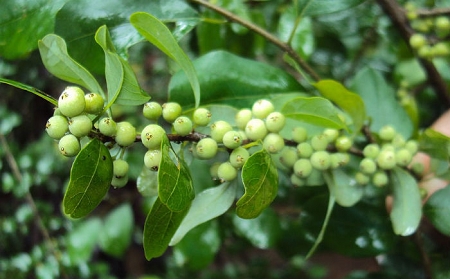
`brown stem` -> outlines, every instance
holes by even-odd
[[[264,29],[256,25],[251,22],[247,21],[224,9],[220,7],[203,0],[189,0],[192,2],[199,4],[208,8],[222,15],[230,20],[235,22],[262,36],[267,40],[286,52],[302,69],[316,81],[318,81],[321,79],[319,75],[300,57],[290,45],[284,42]]]
[[[450,8],[446,8],[448,7],[444,8],[426,9],[421,9],[417,10],[417,15],[420,17],[431,17],[443,15],[450,15]]]

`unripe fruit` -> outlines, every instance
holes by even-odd
[[[328,141],[330,143],[335,141],[339,135],[339,131],[335,129],[328,128],[323,131],[323,136],[324,134]]]
[[[296,143],[300,143],[306,141],[307,139],[307,131],[305,128],[301,127],[298,126],[298,127],[293,128],[292,133],[292,140],[296,142]]]
[[[326,151],[315,151],[311,156],[310,160],[313,167],[318,170],[326,170],[330,167],[331,163],[331,161],[330,154]]]
[[[193,128],[193,124],[191,120],[187,117],[183,116],[179,116],[172,124],[174,129],[176,133],[182,136],[183,136],[187,135],[191,133]]]
[[[321,135],[316,135],[311,138],[311,144],[312,148],[316,151],[321,151],[326,149],[328,144],[328,140],[326,136],[323,134],[319,134]]]
[[[99,129],[102,134],[106,136],[115,136],[117,132],[117,125],[115,121],[111,118],[107,117],[103,118],[99,121]]]
[[[78,87],[73,86],[69,86],[63,91],[58,100],[58,107],[63,115],[68,117],[72,117],[76,116],[80,114],[84,111],[86,105],[85,100],[85,95],[82,89]]]
[[[350,160],[350,157],[348,153],[343,153],[337,152],[339,153],[334,153],[330,155],[331,163],[331,168],[335,169],[339,167],[344,166],[348,164]]]
[[[400,134],[396,134],[392,140],[391,143],[395,148],[400,148],[404,146],[406,142],[406,141],[402,135]]]
[[[365,174],[374,174],[377,169],[377,165],[374,159],[369,158],[365,158],[361,160],[359,167],[360,171]]]
[[[382,150],[378,156],[376,160],[378,165],[381,169],[387,170],[392,169],[396,166],[396,160],[394,151],[388,150]]]
[[[51,117],[47,120],[46,127],[46,131],[49,136],[54,139],[58,139],[62,138],[69,129],[68,126],[68,122],[66,117],[59,115],[55,115]]]
[[[450,49],[447,44],[443,42],[438,42],[440,43],[437,43],[431,47],[432,55],[432,56],[437,57],[444,57],[449,55],[450,53]]]
[[[220,164],[217,171],[218,172],[218,176],[221,181],[229,181],[234,180],[237,176],[237,172],[236,168],[233,167],[230,162],[225,162],[221,164]]]
[[[376,171],[372,178],[372,182],[375,186],[380,187],[386,186],[388,184],[389,180],[388,176],[385,171]]]
[[[421,34],[417,33],[415,33],[410,37],[409,42],[411,47],[417,50],[428,43],[426,37]]]
[[[157,120],[162,114],[162,107],[159,103],[155,102],[151,101],[153,102],[147,102],[143,107],[143,115],[146,119],[153,120]]]
[[[353,144],[353,140],[346,136],[341,136],[336,139],[335,144],[336,147],[339,152],[345,152],[349,150]]]
[[[209,124],[212,116],[211,112],[208,109],[204,108],[198,108],[194,111],[193,116],[193,121],[195,125],[201,126],[205,126]]]
[[[383,144],[381,148],[381,151],[390,151],[395,152],[396,148],[391,144],[389,143],[385,143],[387,144]]]
[[[450,19],[446,17],[442,16],[440,16],[435,19],[435,24],[437,31],[443,32],[447,32],[450,31]]]
[[[227,148],[234,149],[240,146],[242,142],[240,135],[241,134],[237,131],[229,131],[227,132],[226,132],[222,139],[223,143]]]
[[[60,139],[58,146],[60,151],[63,155],[68,157],[72,157],[78,154],[81,148],[78,138],[71,134],[67,134]]]
[[[310,160],[308,159],[300,159],[296,161],[293,167],[294,174],[300,178],[307,178],[311,173],[313,169],[313,167]]]
[[[385,141],[391,141],[395,136],[397,134],[394,128],[395,127],[389,126],[391,125],[387,125],[385,126],[384,126],[380,129],[379,134],[380,138]]]
[[[218,148],[217,142],[214,139],[210,138],[203,138],[197,143],[196,148],[196,153],[199,158],[204,159],[210,159],[214,157],[217,154]]]
[[[157,149],[153,150],[149,150],[145,153],[144,158],[144,165],[149,169],[153,171],[158,171],[160,163],[162,158],[162,154],[161,150]]]
[[[299,157],[302,158],[310,158],[313,152],[313,149],[310,143],[306,142],[302,142],[297,145],[297,149]]]
[[[123,147],[129,146],[129,145],[133,144],[136,138],[136,129],[131,123],[124,121],[122,122],[117,123],[117,130],[115,138],[116,143]]]
[[[252,118],[252,111],[249,109],[240,109],[235,116],[235,120],[236,124],[239,129],[244,130],[247,124]]]
[[[285,147],[281,152],[279,159],[282,164],[283,165],[288,168],[292,168],[298,159],[297,149],[293,147]]]
[[[306,180],[297,176],[294,172],[290,177],[290,180],[293,185],[297,187],[305,186],[306,184]]]
[[[418,53],[419,57],[426,58],[431,58],[433,56],[433,52],[432,47],[428,45],[423,45],[425,46],[420,47],[418,51]]]
[[[405,144],[405,146],[404,146],[410,153],[414,155],[415,154],[417,153],[419,146],[418,142],[415,140],[408,140]]]
[[[412,164],[411,168],[414,173],[415,174],[419,176],[422,176],[424,172],[425,168],[423,164],[419,162],[416,162]]]
[[[87,113],[92,114],[98,114],[103,110],[104,104],[104,99],[100,94],[96,93],[89,93],[84,96],[85,98],[85,107],[84,111]]]
[[[369,183],[370,179],[370,177],[360,172],[357,172],[355,175],[355,180],[357,184],[361,185],[365,185]]]
[[[222,120],[221,120],[214,122],[211,126],[211,132],[210,134],[211,138],[215,140],[216,142],[221,143],[226,132],[230,131],[232,130],[232,126],[227,122]]]
[[[211,176],[213,180],[217,180],[219,178],[218,175],[218,169],[221,163],[219,162],[215,162],[211,165],[210,170],[210,176]]]
[[[262,139],[266,136],[268,132],[266,127],[264,121],[260,119],[251,119],[247,124],[245,128],[245,132],[249,139],[254,140],[254,141]]]
[[[253,116],[257,118],[262,119],[266,118],[270,113],[274,111],[274,107],[272,103],[268,100],[264,99],[260,99],[253,104],[252,108],[252,112]]]
[[[92,124],[91,120],[87,115],[83,114],[73,117],[69,120],[69,131],[74,135],[79,138],[83,137],[88,135],[92,128]]]
[[[230,153],[230,155],[229,160],[232,166],[238,169],[243,167],[243,166],[247,160],[250,156],[249,151],[243,147],[239,147],[235,149]]]
[[[268,152],[273,154],[277,153],[283,149],[285,145],[283,137],[276,133],[270,133],[264,138],[263,142],[263,146]]]
[[[378,155],[380,151],[380,148],[378,144],[373,143],[365,146],[363,150],[363,155],[367,158],[375,159]]]
[[[116,178],[120,178],[126,176],[128,172],[129,168],[129,166],[128,162],[122,159],[117,159],[113,161],[113,173]]]
[[[286,119],[284,115],[282,113],[278,112],[271,112],[267,117],[265,121],[267,130],[270,132],[276,133],[282,130],[284,127],[286,123]]]
[[[166,133],[162,127],[156,124],[149,124],[142,130],[141,135],[141,140],[143,144],[143,145],[149,149],[160,149],[162,140]]]
[[[165,120],[170,123],[172,123],[175,119],[181,115],[182,110],[181,106],[177,103],[173,102],[167,102],[162,105],[162,115],[164,119]]]
[[[412,155],[410,151],[405,148],[398,150],[395,154],[396,164],[399,166],[405,167],[406,166],[410,163],[412,159]]]
[[[113,176],[111,183],[111,187],[112,186],[115,188],[121,188],[125,186],[127,184],[128,180],[128,175],[126,175],[122,177],[117,177]]]

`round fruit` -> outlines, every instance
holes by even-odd
[[[278,112],[271,112],[267,117],[265,121],[267,130],[270,132],[276,133],[282,130],[284,127],[286,123],[286,119],[284,115],[282,113]]]
[[[297,150],[299,157],[304,158],[310,158],[313,152],[313,149],[310,143],[306,142],[302,142],[297,145]]]
[[[51,117],[47,120],[46,127],[46,131],[49,136],[54,139],[58,139],[62,138],[69,129],[68,126],[68,122],[66,117],[59,115],[55,115]]]
[[[241,134],[237,131],[229,131],[225,133],[222,140],[225,147],[232,149],[234,149],[240,146],[242,142],[240,135]]]
[[[205,126],[209,124],[212,116],[211,112],[208,109],[204,108],[198,108],[194,111],[193,116],[193,121],[195,125],[201,126]]]
[[[394,138],[396,134],[396,131],[393,126],[387,125],[385,126],[384,126],[380,129],[379,134],[380,138],[385,141],[390,141]]]
[[[84,111],[87,113],[92,114],[98,114],[103,110],[104,104],[104,99],[100,94],[96,93],[89,93],[84,96],[85,98],[85,107]]]
[[[344,153],[336,152],[338,153],[333,153],[330,155],[331,163],[331,168],[335,169],[339,167],[344,166],[348,164],[350,160],[350,157],[348,153]]]
[[[99,129],[102,134],[106,136],[115,136],[117,132],[117,125],[115,121],[111,118],[107,117],[103,118],[99,121]]]
[[[315,151],[311,156],[310,160],[313,167],[318,170],[326,170],[330,167],[331,163],[331,161],[330,154],[326,151]]]
[[[277,153],[283,149],[285,145],[284,139],[279,134],[275,133],[270,133],[264,138],[263,142],[263,146],[268,152],[273,154],[276,153]]]
[[[87,115],[83,114],[73,117],[69,120],[69,131],[74,135],[79,138],[83,137],[88,135],[92,128],[92,124],[91,120]]]
[[[306,141],[307,137],[307,131],[305,128],[301,127],[294,127],[292,131],[292,138],[296,143],[300,143]]]
[[[416,49],[417,50],[428,43],[426,38],[424,35],[417,33],[415,33],[410,37],[409,42],[412,48]]]
[[[247,124],[245,128],[245,132],[249,139],[254,140],[254,141],[263,139],[266,136],[268,132],[266,127],[264,121],[260,119],[251,119]]]
[[[372,182],[375,186],[380,187],[384,186],[388,184],[389,180],[388,176],[385,171],[378,171],[376,172],[375,172],[372,178]]]
[[[113,176],[111,183],[111,187],[112,186],[115,188],[121,188],[125,186],[127,184],[128,180],[128,175],[126,175],[120,178]]]
[[[141,135],[141,140],[144,146],[148,148],[149,149],[160,149],[163,136],[166,134],[163,128],[160,126],[156,124],[149,124],[142,130]]]
[[[196,153],[199,158],[204,159],[210,159],[214,157],[217,154],[218,148],[217,142],[214,139],[210,138],[203,138],[197,143],[196,148]]]
[[[129,168],[129,166],[128,162],[122,159],[117,159],[113,161],[113,173],[116,178],[120,178],[126,176],[128,172]]]
[[[80,114],[84,111],[86,104],[83,90],[81,88],[73,86],[69,86],[63,91],[58,100],[58,107],[63,115],[68,117],[72,117],[76,116]]]
[[[449,32],[450,30],[450,19],[446,17],[442,16],[440,16],[435,19],[435,25],[437,30],[443,32]]]
[[[308,159],[300,159],[296,161],[293,167],[294,174],[300,178],[307,178],[311,173],[313,169],[313,167],[310,160]]]
[[[71,134],[67,134],[60,139],[58,146],[60,151],[63,155],[68,157],[72,157],[78,154],[81,148],[78,138]]]
[[[250,156],[249,151],[243,147],[240,146],[232,151],[230,154],[229,160],[232,166],[238,169],[243,167],[243,166],[246,161]]]
[[[353,144],[353,143],[352,139],[346,136],[341,136],[336,139],[335,144],[336,147],[339,152],[345,152],[349,150]]]
[[[403,148],[395,152],[396,165],[404,167],[406,166],[410,163],[412,159],[412,155],[410,151],[405,148]]]
[[[375,159],[378,155],[380,151],[380,148],[378,144],[373,143],[365,146],[363,150],[363,155],[367,158]]]
[[[407,150],[413,154],[413,155],[417,153],[419,146],[418,142],[415,140],[408,140],[405,144],[405,146],[404,146]]]
[[[180,105],[178,103],[174,102],[167,102],[162,105],[162,115],[164,119],[165,120],[170,123],[172,123],[175,119],[181,115],[182,109]]]
[[[306,185],[306,180],[297,176],[294,172],[290,177],[290,180],[293,185],[297,187],[300,187]]]
[[[153,150],[149,150],[145,153],[144,158],[144,163],[147,168],[153,171],[158,171],[160,163],[162,158],[162,154],[161,150],[157,149]]]
[[[247,124],[252,118],[252,111],[249,109],[240,109],[235,116],[235,120],[236,124],[239,129],[244,130]]]
[[[210,174],[213,180],[215,180],[219,179],[218,174],[218,169],[221,163],[219,162],[215,162],[211,165],[210,170]]]
[[[218,176],[221,181],[229,181],[234,180],[237,176],[237,172],[236,168],[232,166],[230,162],[224,162],[219,165],[217,172]]]
[[[326,129],[323,131],[323,135],[327,138],[329,143],[334,142],[337,138],[339,136],[339,132],[338,130],[329,128],[330,129]]]
[[[134,143],[136,138],[136,129],[131,123],[124,121],[122,122],[117,123],[117,130],[115,138],[116,143],[123,147],[129,146],[130,145]]]
[[[183,116],[179,116],[172,124],[174,129],[177,134],[183,136],[187,135],[191,133],[193,128],[193,124],[191,120],[187,117]]]
[[[266,118],[270,113],[274,111],[274,107],[272,103],[268,100],[264,99],[260,99],[253,104],[252,108],[252,112],[253,116],[257,118],[262,119]]]
[[[151,120],[157,120],[162,114],[162,107],[159,103],[155,102],[151,101],[153,102],[147,102],[143,107],[143,116],[148,119]]]
[[[211,138],[215,140],[216,142],[221,143],[225,134],[227,132],[232,130],[232,126],[227,122],[222,120],[221,120],[214,122],[211,126],[211,130],[210,134]]]
[[[386,170],[393,169],[396,165],[396,160],[394,151],[388,150],[382,150],[376,159],[378,166],[382,169]]]
[[[321,151],[326,149],[329,142],[327,136],[323,134],[318,134],[320,135],[316,135],[311,138],[311,144],[312,148],[316,151]]]
[[[369,183],[370,179],[370,177],[360,172],[357,172],[355,175],[355,180],[357,184],[361,185],[365,185]]]
[[[364,174],[372,174],[377,170],[377,166],[375,161],[373,160],[375,159],[367,158],[363,158],[360,163],[359,168]]]
[[[282,165],[283,165],[288,168],[292,168],[297,160],[298,160],[298,156],[297,149],[293,147],[285,147],[281,152],[279,159]]]

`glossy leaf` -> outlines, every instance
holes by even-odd
[[[138,190],[141,195],[146,197],[149,196],[157,196],[158,194],[158,182],[157,175],[158,177],[158,172],[153,171],[144,166],[141,172],[136,181],[136,185]]]
[[[407,84],[411,86],[415,86],[422,83],[427,80],[426,74],[424,70],[419,63],[418,59],[412,58],[410,60],[398,61],[395,66],[394,72],[397,78],[400,80],[407,82]]]
[[[134,228],[134,221],[132,209],[129,203],[124,203],[113,210],[107,215],[105,219],[103,228],[99,234],[99,244],[101,249],[107,254],[118,258],[121,257],[129,246],[131,242],[132,233]]]
[[[290,43],[294,50],[301,55],[301,58],[308,59],[313,52],[315,45],[315,41],[313,33],[312,21],[310,17],[304,17],[300,18],[294,8],[288,8],[281,14],[278,25],[278,32],[280,39],[286,42],[290,41]]]
[[[162,157],[158,172],[158,195],[161,202],[168,207],[169,210],[174,211],[185,211],[189,206],[195,195],[189,170],[184,161],[185,160],[175,157],[176,163],[172,160],[172,155],[176,156],[175,154],[172,149],[169,141],[167,137],[164,137],[161,145]]]
[[[353,80],[350,87],[351,90],[361,96],[365,105],[367,115],[372,120],[370,128],[372,132],[378,132],[380,128],[386,125],[391,125],[402,135],[407,139],[410,138],[413,132],[413,125],[408,115],[395,98],[395,91],[387,83],[380,72],[369,68],[365,68],[358,73]]]
[[[406,171],[400,168],[395,168],[391,173],[390,177],[391,181],[393,197],[393,207],[390,216],[394,231],[398,235],[406,236],[415,232],[420,222],[422,215],[422,208],[419,188],[416,180]]]
[[[53,34],[49,34],[39,41],[39,49],[42,61],[47,70],[52,74],[58,78],[87,88],[89,91],[103,93],[102,88],[92,74],[81,65],[70,57],[67,51],[67,47],[63,38]]]
[[[446,186],[445,188],[439,190],[432,194],[425,204],[423,209],[424,213],[433,225],[442,233],[450,237],[450,187]]]
[[[91,257],[99,238],[98,232],[102,229],[102,221],[98,218],[91,218],[81,221],[80,223],[76,224],[74,229],[68,234],[67,239],[67,248],[69,257],[71,262],[76,263],[84,263],[88,261]]]
[[[99,139],[93,139],[82,149],[75,159],[71,169],[69,185],[64,196],[63,203],[64,213],[73,218],[80,218],[87,215],[98,206],[106,194],[111,184],[113,173],[113,163],[108,149]]]
[[[27,91],[36,95],[47,101],[52,104],[52,105],[57,106],[58,102],[54,97],[45,93],[38,89],[28,85],[12,80],[6,79],[0,77],[0,83],[2,83],[10,85],[22,90]]]
[[[353,122],[353,134],[358,133],[363,125],[366,118],[366,112],[364,102],[360,96],[350,91],[346,88],[340,83],[336,81],[332,80],[322,80],[312,85],[324,96],[324,97],[331,101],[339,107],[344,111],[352,118]]]
[[[202,105],[214,103],[219,103],[226,104],[238,107],[251,107],[254,101],[258,100],[263,96],[269,99],[283,93],[290,92],[297,92],[304,89],[294,78],[278,68],[259,62],[240,57],[225,51],[213,51],[193,61],[202,91],[201,100]],[[192,97],[189,82],[185,74],[181,72],[177,72],[172,78],[169,85],[169,95],[170,100],[182,104],[186,107],[194,106],[194,98]]]
[[[244,195],[236,202],[236,212],[239,217],[246,219],[256,218],[266,208],[270,205],[277,195],[278,187],[278,171],[270,155],[266,150],[263,149],[251,155],[242,168],[242,181],[244,185],[245,191]]]
[[[338,129],[347,128],[340,118],[336,109],[330,101],[326,99],[319,97],[300,97],[293,99],[284,106],[281,111],[286,117],[305,122],[314,125]]]
[[[348,172],[348,170],[344,170],[340,168],[332,170],[330,173],[323,173],[326,180],[330,193],[335,199],[338,204],[345,207],[349,207],[355,204],[360,201],[363,195],[363,187],[359,186],[356,182],[353,174]]]
[[[193,201],[188,213],[170,242],[170,245],[176,245],[190,230],[199,225],[223,214],[230,208],[234,201],[236,194],[236,183],[231,184],[227,182],[216,187],[207,189],[198,194]]]
[[[430,155],[431,157],[443,160],[448,160],[450,156],[450,138],[443,134],[430,128],[424,131],[420,137],[419,144],[420,142],[420,150]]]
[[[144,227],[143,238],[143,245],[146,259],[149,260],[155,257],[161,256],[167,248],[172,238],[188,211],[190,207],[186,207],[184,210],[177,212],[172,211],[157,198],[151,210],[147,216]]]
[[[299,14],[303,16],[312,15],[321,15],[345,10],[360,4],[366,0],[342,0],[338,1],[332,0],[300,0],[298,6],[299,10]]]
[[[28,0],[24,1],[8,0],[3,0],[1,4],[0,15],[0,57],[7,59],[18,59],[23,58],[36,49],[38,40],[50,33],[54,32],[55,17],[56,13],[60,10],[67,0],[56,0],[51,2],[44,0]]]
[[[142,12],[138,12],[131,15],[130,21],[133,25],[146,39],[157,47],[169,57],[177,62],[186,75],[190,83],[194,95],[195,103],[195,107],[198,107],[200,100],[200,87],[196,71],[189,58],[180,47],[170,31],[162,22],[155,17],[147,13]]]

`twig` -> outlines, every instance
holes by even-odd
[[[316,81],[318,81],[321,79],[319,75],[300,57],[290,45],[284,42],[264,29],[250,22],[245,20],[226,10],[220,7],[203,0],[189,0],[192,2],[199,4],[208,8],[222,15],[232,21],[237,23],[262,36],[270,42],[286,52],[295,62],[299,64],[302,69]]]
[[[442,15],[450,15],[450,8],[436,8],[434,9],[421,9],[417,10],[417,15],[420,17],[432,17]]]

